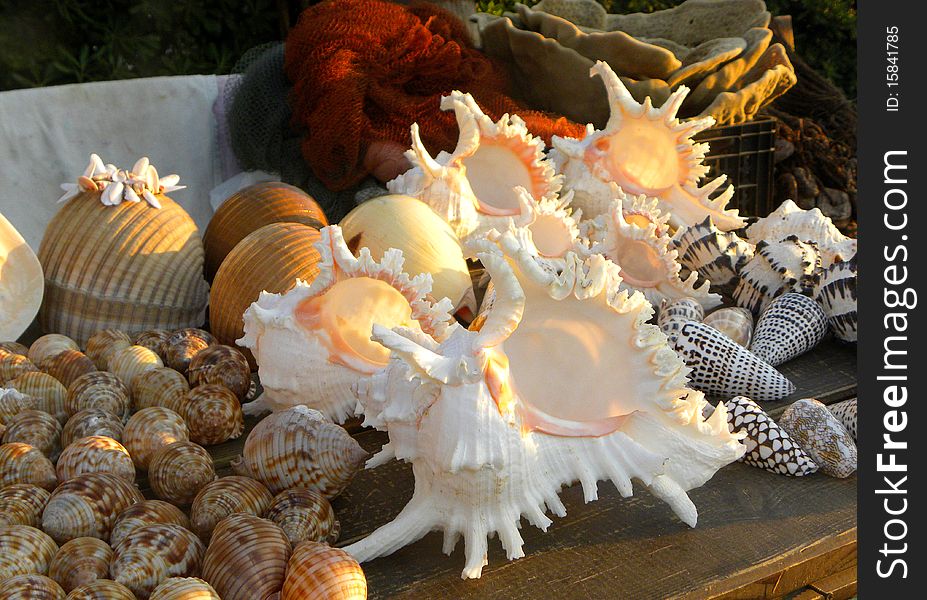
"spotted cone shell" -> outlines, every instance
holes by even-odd
[[[192,442],[181,441],[162,448],[155,453],[149,465],[148,476],[150,486],[157,497],[179,506],[187,505],[191,503],[200,489],[216,478],[212,457],[204,448]]]
[[[112,548],[105,542],[99,539],[90,537],[81,537],[69,541],[61,546],[51,563],[48,574],[53,579],[67,592],[98,579],[106,579],[109,575],[109,567],[113,554]]]
[[[19,442],[31,445],[40,451],[52,461],[56,460],[60,452],[60,436],[62,429],[58,421],[51,415],[42,411],[29,409],[22,411],[7,422],[7,427],[2,437],[3,443]]]
[[[208,384],[216,384],[221,385],[233,392],[240,402],[246,398],[251,384],[251,373],[250,366],[244,354],[235,348],[224,345],[215,345],[203,349],[194,356],[189,365],[187,375],[192,387]]]
[[[130,483],[134,483],[136,475],[135,467],[127,449],[117,441],[105,436],[87,436],[79,439],[70,444],[61,454],[56,465],[56,471],[59,481],[67,481],[83,473],[109,473],[117,476]]]
[[[57,354],[66,350],[75,350],[79,351],[79,345],[74,340],[67,336],[53,333],[44,335],[35,340],[30,347],[28,353],[28,357],[34,364],[39,365],[47,359]]]
[[[334,544],[340,535],[340,524],[329,501],[317,491],[303,488],[295,488],[280,492],[273,501],[265,517],[280,526],[293,546],[305,541],[315,541]]]
[[[4,591],[0,592],[0,597],[4,600],[66,600],[65,592],[58,583],[48,577],[33,573],[15,576],[3,582]]]
[[[88,408],[101,408],[119,417],[124,421],[128,416],[131,404],[129,391],[120,378],[110,372],[96,371],[84,375],[73,382],[69,388],[66,404],[67,415],[72,416],[81,410]]]
[[[157,585],[169,577],[178,576],[194,576],[199,574],[206,547],[191,531],[172,523],[159,523],[140,527],[132,531],[115,547],[110,569],[113,579],[129,588],[138,598],[147,598]]]
[[[209,540],[217,524],[223,519],[233,513],[248,513],[262,518],[272,503],[273,497],[264,485],[251,478],[239,476],[230,476],[219,479],[208,484],[197,494],[189,511],[193,530],[204,542]]]
[[[77,476],[59,485],[52,494],[42,516],[42,529],[60,544],[78,537],[95,537],[109,542],[111,530],[116,517],[129,506],[144,499],[141,493],[134,485],[115,475],[107,473],[87,473]]]
[[[50,536],[36,528],[24,525],[14,525],[10,526],[0,526],[0,582],[17,575],[31,573],[46,574],[53,559],[58,550],[58,546]]]
[[[42,370],[54,377],[66,387],[69,387],[74,380],[87,373],[97,371],[97,368],[93,361],[83,353],[77,350],[66,350],[42,361],[39,365]]]
[[[802,448],[782,429],[751,399],[742,396],[738,396],[726,402],[728,426],[732,433],[746,431],[746,436],[742,441],[747,449],[741,461],[752,466],[758,467],[774,473],[792,476],[803,476],[816,472],[818,467]]]
[[[159,406],[167,408],[181,415],[190,388],[185,377],[177,371],[168,367],[162,367],[155,369],[149,370],[136,376],[131,387],[133,404],[133,409],[139,411],[151,407]]]
[[[216,527],[203,561],[202,577],[212,585],[223,600],[268,600],[281,589],[292,548],[282,530],[270,521],[246,514],[238,513],[225,518]]]
[[[98,579],[91,583],[80,586],[69,593],[66,600],[137,600],[134,594],[127,588],[121,584],[108,579]]]
[[[850,476],[857,469],[857,448],[852,438],[837,418],[819,401],[812,399],[800,399],[787,408],[780,418],[779,423],[798,443],[802,445],[823,473],[833,477],[842,478]]]
[[[358,562],[345,551],[319,542],[307,541],[297,546],[290,558],[280,600],[300,600],[306,598],[324,598],[334,600],[365,600],[367,596],[367,584],[365,576]]]
[[[116,329],[104,329],[94,334],[88,341],[86,347],[86,355],[91,358],[96,366],[97,370],[103,371],[107,370],[109,358],[113,353],[126,347],[133,345],[133,341],[131,337],[123,331]]]
[[[66,406],[68,391],[59,381],[50,375],[35,371],[24,373],[11,381],[7,385],[30,397],[35,399],[35,409],[51,414],[64,425],[68,417]]]
[[[42,512],[50,496],[49,491],[32,484],[13,484],[0,488],[0,525],[9,525],[20,524],[35,527],[40,526]]]
[[[75,413],[67,422],[62,430],[61,439],[62,446],[65,448],[78,439],[90,436],[105,436],[121,442],[124,425],[122,418],[102,408],[86,408]]]
[[[669,336],[678,331],[685,322],[690,321],[701,321],[704,316],[704,309],[695,298],[688,297],[669,302],[665,302],[661,305],[657,322],[658,325],[665,335]]]
[[[836,404],[828,405],[828,409],[834,416],[838,418],[845,428],[855,441],[858,441],[857,432],[857,399],[853,398]]]
[[[202,445],[213,445],[240,437],[244,429],[244,418],[240,402],[233,392],[221,385],[207,384],[192,389],[188,394],[183,409],[183,417],[190,431],[190,439]]]
[[[826,317],[822,308],[812,298],[796,293],[788,293],[773,299],[758,320],[750,350],[758,357],[775,367],[815,347],[823,338],[827,331]]]
[[[113,547],[117,546],[129,533],[142,526],[159,523],[172,523],[189,530],[191,529],[189,520],[184,512],[172,504],[159,500],[145,500],[129,507],[118,516],[114,524],[110,541]]]
[[[218,594],[212,586],[204,580],[193,577],[172,577],[161,582],[155,589],[149,597],[149,600],[221,600]]]
[[[14,442],[0,445],[0,488],[12,484],[32,484],[50,491],[58,484],[53,463],[39,450],[28,444]]]

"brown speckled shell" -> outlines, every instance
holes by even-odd
[[[110,541],[113,547],[117,546],[128,534],[138,527],[158,523],[172,523],[190,530],[190,522],[185,513],[174,505],[160,500],[146,500],[129,507],[118,516],[114,524]]]
[[[159,450],[153,457],[149,465],[148,478],[152,490],[157,497],[176,505],[187,505],[191,503],[200,489],[210,482],[217,479],[212,458],[204,448],[192,442],[177,442]]]
[[[216,527],[203,561],[202,577],[214,587],[223,600],[261,600],[269,598],[281,589],[291,548],[282,530],[270,521],[250,515],[238,513],[225,518]]]
[[[3,435],[3,444],[19,442],[31,445],[39,450],[52,461],[56,460],[61,451],[60,444],[61,424],[51,415],[42,411],[29,409],[20,412],[7,422],[7,427]]]
[[[50,496],[49,491],[33,484],[11,484],[0,489],[0,514],[8,511],[13,512],[24,521],[19,524],[39,527],[41,520],[41,515]],[[0,525],[7,524],[18,524],[13,522],[3,523],[3,517],[0,515]]]
[[[160,356],[163,362],[164,356],[165,343],[170,336],[171,332],[167,330],[159,329],[142,331],[134,340],[134,344],[148,348]]]
[[[92,360],[80,351],[76,350],[66,350],[46,359],[39,365],[43,371],[56,378],[63,386],[68,387],[79,377],[88,373],[95,372],[97,368]]]
[[[215,345],[202,350],[191,360],[187,374],[191,387],[207,384],[218,384],[227,388],[235,394],[240,402],[245,399],[249,391],[251,383],[251,373],[250,366],[244,354],[235,348],[224,345]]]
[[[76,588],[69,593],[66,600],[137,600],[134,594],[127,588],[121,584],[108,579],[98,579],[95,581]]]
[[[193,577],[172,577],[160,583],[155,589],[149,597],[149,600],[221,600],[218,594],[212,586],[204,580]]]
[[[69,541],[60,547],[50,565],[48,575],[58,583],[67,592],[96,580],[108,578],[109,574],[109,565],[113,555],[113,551],[107,543],[99,539],[91,537],[81,537]]]
[[[194,576],[199,575],[205,548],[203,544],[193,533],[178,525],[171,523],[159,523],[142,526],[132,531],[115,547],[110,569],[113,579],[129,588],[138,598],[147,598],[156,586],[162,581],[173,576]]]
[[[79,411],[88,408],[101,408],[125,420],[128,416],[130,407],[130,395],[128,389],[116,375],[106,372],[97,371],[83,375],[74,381],[68,390],[66,408],[68,415],[72,416]]]
[[[134,378],[143,372],[165,366],[159,356],[147,348],[133,345],[119,350],[112,354],[108,363],[109,371],[115,375],[125,384],[126,388],[131,388]]]
[[[97,435],[109,437],[117,441],[121,441],[124,424],[120,417],[102,408],[92,407],[83,409],[74,414],[66,423],[61,434],[61,444],[65,448],[75,441],[84,437]]]
[[[9,382],[7,386],[18,390],[22,393],[32,397],[36,400],[35,409],[51,414],[63,424],[67,421],[68,414],[66,408],[66,403],[68,391],[59,381],[47,373],[35,372],[27,372]]]
[[[34,364],[39,365],[47,359],[57,354],[66,350],[80,350],[79,345],[72,339],[67,336],[59,334],[47,334],[36,339],[30,347],[28,353],[28,357]]]
[[[307,541],[296,547],[288,563],[286,575],[280,598],[282,600],[301,600],[309,598],[324,598],[328,600],[365,600],[367,596],[367,584],[365,576],[358,562],[345,551],[319,542]]]
[[[280,526],[294,547],[304,541],[314,541],[335,544],[340,534],[340,524],[329,501],[317,491],[303,488],[295,488],[280,492],[274,499],[265,517]]]
[[[14,525],[10,526],[0,526],[0,581],[22,574],[33,573],[46,574],[53,558],[58,550],[58,546],[50,536],[36,528],[24,525]]]
[[[244,428],[244,419],[240,402],[232,392],[222,385],[207,384],[192,389],[188,394],[183,409],[183,418],[189,428],[191,440],[202,445],[215,445],[241,436]]]
[[[168,367],[162,367],[147,371],[139,375],[133,380],[132,391],[133,409],[137,411],[154,406],[163,406],[181,415],[190,387],[185,377],[177,371]]]
[[[133,341],[129,335],[123,331],[116,329],[104,329],[94,334],[88,341],[86,347],[86,355],[92,359],[98,370],[105,371],[108,367],[108,361],[110,356],[115,352],[129,346],[133,345]]]
[[[25,410],[34,409],[36,405],[36,399],[33,397],[13,389],[0,390],[0,425],[7,425],[13,417],[20,412]],[[0,432],[1,437],[3,432]]]
[[[200,351],[217,343],[216,338],[211,334],[203,330],[194,328],[188,328],[173,332],[164,343],[164,359],[166,365],[180,372],[185,374],[192,358]]]
[[[15,576],[3,582],[3,590],[0,597],[4,600],[66,600],[66,594],[59,584],[52,579],[43,575],[32,573]]]
[[[199,492],[193,502],[190,511],[190,517],[193,531],[203,540],[208,542],[216,525],[224,518],[234,513],[246,513],[262,517],[271,504],[273,497],[264,485],[250,478],[239,476],[228,476],[210,483]]]
[[[28,347],[15,341],[5,341],[0,343],[0,358],[8,354],[16,354],[24,356],[28,356]]]
[[[132,459],[124,446],[114,439],[104,436],[87,436],[79,439],[71,443],[61,454],[56,465],[56,471],[59,481],[65,481],[84,473],[110,473],[134,484],[136,473]]]
[[[52,462],[39,450],[27,444],[17,442],[0,445],[0,487],[20,483],[33,484],[48,490],[53,490],[57,484],[57,480]]]
[[[182,417],[175,412],[167,408],[157,406],[142,409],[131,417],[126,424],[123,434],[123,443],[131,456],[136,466],[141,469],[147,470],[150,462],[155,453],[163,447],[179,441],[186,441],[190,439],[189,430]]]
[[[117,476],[107,473],[87,473],[77,476],[58,486],[52,494],[42,516],[42,529],[58,542],[62,543],[78,537],[95,537],[108,542],[113,524],[117,516],[129,506],[144,499],[140,491],[132,484]]]
[[[26,356],[14,354],[8,354],[4,356],[0,356],[0,385],[4,385],[25,373],[39,371],[38,367],[30,360]]]

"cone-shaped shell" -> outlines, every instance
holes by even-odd
[[[18,483],[32,484],[50,491],[54,489],[57,483],[54,466],[48,458],[39,450],[27,444],[16,442],[0,445],[0,487]]]
[[[4,600],[66,600],[66,594],[59,584],[52,579],[43,575],[31,573],[10,578],[3,582],[4,591],[0,591],[0,597]]]
[[[48,574],[53,579],[61,585],[65,592],[69,592],[75,588],[109,576],[109,567],[113,554],[112,548],[105,542],[99,539],[91,537],[81,537],[69,541],[61,546],[51,563]]]
[[[274,223],[298,223],[317,229],[328,225],[328,221],[323,211],[313,198],[298,188],[281,182],[259,182],[235,192],[221,204],[211,219],[203,237],[206,256],[206,275],[208,280],[212,281],[226,257],[242,239],[259,228]]]
[[[222,385],[208,384],[191,389],[183,406],[183,418],[189,428],[190,440],[202,445],[215,445],[241,436],[244,428],[244,419],[240,403],[234,393]]]
[[[36,403],[36,399],[29,395],[24,394],[13,388],[0,388],[0,426],[6,426],[19,412],[31,409],[35,409]],[[0,431],[0,438],[4,434]]]
[[[117,329],[105,329],[95,333],[88,341],[86,347],[86,355],[91,358],[96,366],[97,370],[103,371],[107,370],[109,358],[111,354],[126,347],[133,345],[133,339],[126,333]]]
[[[68,394],[68,389],[52,376],[45,373],[35,372],[25,372],[6,384],[7,386],[13,388],[35,400],[35,409],[51,414],[63,424],[66,422],[68,415],[66,405],[66,401]]]
[[[246,514],[234,514],[221,521],[214,530],[213,537],[203,560],[202,577],[212,585],[223,600],[268,600],[281,589],[292,548],[282,530],[270,521]]]
[[[187,328],[172,332],[162,345],[165,364],[176,371],[185,374],[190,363],[197,353],[206,348],[217,343],[216,338],[210,333],[198,328]]]
[[[165,447],[156,452],[149,465],[148,478],[152,490],[157,497],[179,506],[190,504],[200,489],[216,478],[212,457],[204,448],[192,442],[180,441]]]
[[[33,484],[11,484],[0,488],[0,514],[6,510],[12,510],[18,513],[24,522],[18,523],[35,527],[39,527],[41,520],[41,515],[50,496],[49,491]],[[18,524],[16,523],[3,523],[0,516],[0,524]]]
[[[149,597],[149,600],[221,600],[218,594],[212,586],[204,580],[193,577],[172,577],[162,582],[157,586]]]
[[[248,235],[229,253],[216,274],[211,291],[210,320],[211,330],[222,344],[233,346],[244,333],[242,315],[252,302],[257,300],[262,291],[273,293],[283,293],[293,287],[297,279],[312,281],[318,273],[319,254],[314,245],[319,239],[318,229],[296,223],[278,223],[264,226]],[[254,369],[256,365],[247,349],[244,353]]]
[[[281,600],[300,600],[306,598],[324,598],[328,600],[365,600],[367,596],[367,582],[363,571],[358,563],[350,554],[339,548],[333,548],[323,543],[309,541],[301,544],[295,548],[287,567],[286,577],[281,594]]]
[[[122,380],[113,373],[101,371],[97,371],[83,375],[76,380],[69,387],[65,408],[70,417],[80,411],[89,408],[99,408],[119,417],[124,421],[128,417],[131,403],[129,390]]]
[[[832,405],[828,405],[828,409],[844,426],[844,427],[856,442],[857,440],[857,398],[849,399]],[[1,498],[3,493],[0,493]]]
[[[135,467],[127,449],[117,441],[111,438],[103,436],[90,436],[78,439],[65,448],[58,460],[56,466],[56,471],[59,481],[67,481],[76,476],[85,473],[110,473],[119,477],[130,483],[134,483],[136,474]]]
[[[115,547],[132,531],[143,526],[158,523],[172,523],[190,530],[190,522],[185,513],[174,505],[160,500],[145,500],[145,501],[134,504],[122,512],[117,518],[114,524],[110,541],[111,545]]]
[[[230,346],[222,345],[215,345],[202,350],[196,354],[189,364],[187,375],[191,387],[207,384],[216,384],[224,386],[234,393],[240,401],[244,400],[250,388],[251,380],[251,369],[246,357],[241,351]]]
[[[113,579],[129,588],[138,598],[145,599],[160,582],[172,576],[194,576],[199,574],[205,549],[204,545],[193,533],[178,525],[171,523],[159,523],[140,527],[132,531],[115,547],[110,569]]]
[[[5,306],[0,316],[0,340],[15,340],[23,334],[32,322],[38,311],[41,304],[44,290],[42,267],[36,255],[20,234],[4,216],[0,214],[0,285],[0,305]]]
[[[129,346],[114,352],[110,357],[109,370],[123,382],[126,388],[131,388],[134,378],[140,374],[150,370],[156,369],[164,366],[160,357],[149,349],[142,346]]]
[[[826,316],[823,310],[815,300],[804,295],[795,293],[788,293],[773,299],[758,320],[750,349],[758,357],[774,367],[781,364],[814,348],[823,338],[827,330]]]
[[[743,431],[747,434],[743,441],[748,450],[740,460],[745,463],[775,473],[790,476],[804,476],[817,471],[817,466],[807,453],[752,400],[742,396],[737,396],[726,402],[728,425],[732,432]]]
[[[66,423],[61,434],[61,444],[65,448],[78,439],[90,436],[105,436],[121,442],[124,425],[122,418],[102,408],[92,407],[78,411]]]
[[[814,290],[814,296],[824,309],[830,329],[839,339],[849,342],[857,341],[858,316],[857,311],[857,262],[855,257],[848,261],[837,261],[823,272]]]
[[[42,370],[54,377],[66,387],[69,387],[76,379],[85,374],[97,371],[97,367],[91,359],[79,351],[75,350],[66,350],[43,360],[40,365]]]
[[[753,336],[754,320],[751,312],[741,307],[724,307],[713,312],[703,319],[704,323],[716,329],[744,347],[749,347]]]
[[[822,472],[833,477],[842,478],[850,476],[857,468],[857,448],[852,438],[839,420],[819,401],[812,399],[801,399],[789,406],[779,418],[779,424],[785,430],[802,446],[818,466]]]
[[[38,366],[46,360],[66,350],[80,350],[77,342],[65,335],[57,334],[47,334],[40,337],[30,346],[28,356],[31,361]]]
[[[60,443],[61,425],[53,416],[45,412],[37,410],[26,410],[20,412],[6,423],[7,427],[2,437],[3,443],[21,442],[32,446],[39,450],[52,461],[56,460],[61,450]]]
[[[283,529],[293,547],[304,541],[314,541],[334,544],[340,535],[340,525],[328,500],[317,491],[304,488],[293,488],[279,493],[273,500],[266,514],[266,518],[274,522]]]
[[[131,390],[132,394],[133,409],[139,411],[151,407],[161,406],[180,414],[190,388],[185,377],[177,371],[168,367],[161,367],[137,375],[133,381]]]
[[[14,525],[10,526],[0,526],[0,582],[17,575],[31,573],[46,574],[53,558],[58,550],[58,546],[50,536],[36,528],[24,525]]]
[[[190,517],[193,531],[205,542],[209,540],[217,524],[226,517],[234,513],[248,513],[262,518],[270,506],[273,497],[264,485],[251,478],[239,476],[231,476],[221,478],[206,485],[197,495],[190,509]]]
[[[694,298],[686,297],[669,302],[665,301],[660,306],[657,321],[658,325],[665,335],[670,336],[673,332],[678,331],[685,322],[690,321],[701,321],[704,316],[704,310],[700,302]]]
[[[182,417],[172,410],[162,407],[149,407],[141,410],[133,415],[126,424],[123,434],[122,442],[137,467],[143,470],[147,470],[150,462],[156,452],[162,448],[179,441],[188,441],[190,433],[188,428]]]
[[[335,497],[345,488],[364,463],[367,453],[343,428],[334,424],[317,411],[304,406],[297,406],[285,411],[274,413],[260,421],[249,434],[244,446],[243,455],[233,465],[235,471],[263,482],[271,492],[276,493],[288,488],[301,487],[317,490],[329,499]]]
[[[114,581],[107,579],[97,579],[96,581],[80,586],[69,593],[66,600],[137,600],[134,594],[127,588],[123,585]]]
[[[161,208],[155,208],[146,202],[123,202],[116,206],[106,206],[101,203],[101,191],[82,192],[63,206],[48,225],[39,252],[45,275],[46,289],[39,320],[44,330],[62,332],[84,345],[98,330],[110,328],[133,332],[156,328],[170,329],[202,324],[209,287],[203,278],[204,253],[196,225],[185,211],[166,196],[156,195]]]
[[[38,367],[30,360],[26,356],[15,354],[6,354],[0,357],[0,385],[6,385],[11,381],[26,373],[39,371]]]
[[[148,348],[160,356],[164,360],[164,345],[171,334],[170,330],[158,329],[144,331],[138,334],[134,340],[134,345],[139,345]]]
[[[118,515],[129,506],[144,499],[141,493],[134,485],[115,475],[108,473],[87,473],[77,476],[59,485],[52,494],[42,516],[42,529],[60,544],[78,537],[95,537],[108,542],[113,523]]]

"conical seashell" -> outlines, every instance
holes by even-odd
[[[660,305],[657,323],[663,333],[669,337],[672,333],[679,330],[683,324],[689,321],[701,321],[704,316],[704,309],[700,303],[694,298],[686,297],[669,302],[665,301]]]
[[[40,263],[30,246],[12,224],[0,212],[0,271],[3,275],[0,279],[0,302],[3,306],[3,310],[0,314],[0,340],[15,340],[25,332],[33,321],[42,302],[44,291],[43,271]],[[11,352],[26,355],[24,350],[10,348]],[[0,349],[0,358],[5,353]]]
[[[161,406],[181,414],[186,401],[186,397],[190,387],[185,377],[177,371],[168,367],[163,367],[143,372],[134,378],[131,390],[133,409],[138,411],[151,407]]]
[[[156,452],[149,465],[148,478],[152,490],[157,497],[179,506],[190,504],[201,489],[210,482],[217,479],[212,458],[204,448],[192,442],[180,441],[165,447]]]
[[[218,594],[212,586],[204,580],[193,577],[187,577],[183,578],[173,577],[162,581],[154,590],[149,597],[149,600],[221,600]]]
[[[24,356],[28,356],[28,347],[15,341],[2,341],[0,344],[0,357],[1,357],[7,354],[15,354]]]
[[[142,526],[158,523],[172,523],[189,530],[191,528],[189,520],[184,512],[172,504],[158,500],[145,500],[129,507],[118,516],[113,526],[110,542],[113,547],[117,546],[130,532]]]
[[[367,583],[366,578],[360,566],[352,556],[340,548],[333,548],[324,543],[308,541],[296,546],[288,563],[285,581],[280,595],[281,600],[300,600],[306,598],[323,598],[331,600],[367,600]]]
[[[38,527],[41,521],[41,515],[50,496],[49,491],[33,484],[11,484],[0,488],[0,513],[16,513],[9,522],[3,523],[4,517],[0,514],[0,525],[7,525],[20,524]],[[21,522],[12,522],[17,520]]]
[[[36,401],[33,397],[22,393],[16,389],[12,388],[4,388],[0,387],[0,425],[5,426],[19,413],[26,410],[35,409]]]
[[[192,359],[198,352],[210,346],[218,343],[213,335],[201,329],[192,328],[173,331],[164,343],[164,359],[166,365],[179,372],[185,374]]]
[[[97,371],[95,364],[89,357],[77,350],[65,350],[45,359],[39,366],[42,370],[54,377],[66,387],[69,387],[76,379],[85,374]]]
[[[104,371],[108,369],[108,361],[111,354],[126,347],[133,345],[132,338],[126,333],[117,329],[105,329],[96,333],[88,340],[86,348],[86,353],[95,363],[97,370]]]
[[[122,418],[102,408],[92,407],[78,411],[66,423],[61,434],[61,444],[65,448],[78,439],[90,436],[105,436],[121,442],[124,425]]]
[[[189,429],[181,416],[172,410],[162,407],[149,407],[141,410],[133,415],[126,424],[123,434],[123,444],[134,462],[139,469],[147,470],[150,462],[155,453],[162,448],[179,441],[189,441]]]
[[[230,476],[221,478],[206,485],[196,496],[190,509],[190,517],[193,531],[204,541],[209,540],[217,524],[223,519],[233,513],[247,513],[261,518],[270,507],[273,497],[264,485],[251,478],[239,476]]]
[[[726,307],[714,311],[703,319],[703,323],[714,328],[745,348],[749,346],[753,336],[754,324],[752,312],[740,307]]]
[[[66,593],[78,587],[99,579],[105,579],[109,577],[109,567],[113,554],[112,548],[104,541],[91,537],[82,537],[73,539],[62,545],[51,562],[48,575],[60,585]]]
[[[215,445],[241,436],[244,428],[244,419],[240,403],[233,392],[221,385],[206,384],[192,389],[188,394],[183,407],[183,418],[189,428],[190,440],[202,445]]]
[[[323,495],[314,490],[303,488],[294,488],[281,492],[275,497],[266,513],[266,518],[279,525],[294,548],[301,542],[306,541],[324,542],[333,545],[338,539],[340,532],[340,524],[331,505]]]
[[[335,425],[319,412],[304,406],[297,406],[287,410],[272,414],[258,423],[247,437],[242,456],[232,463],[236,473],[262,481],[273,494],[295,486],[317,490],[329,499],[338,496],[362,466],[368,454],[342,427]]]
[[[738,273],[754,256],[754,245],[742,239],[732,232],[723,232],[716,227],[709,216],[699,224],[680,228],[675,233],[672,241],[678,252],[678,260],[681,265],[690,271],[698,273],[710,282],[712,289],[733,289],[738,280]]]
[[[225,345],[215,345],[202,350],[196,354],[189,364],[187,375],[191,388],[206,384],[216,384],[221,385],[233,392],[240,401],[244,400],[250,388],[251,382],[251,370],[246,357],[238,349]]]
[[[112,525],[119,513],[129,506],[144,499],[140,491],[131,483],[115,475],[108,473],[87,473],[77,476],[59,485],[52,494],[42,515],[42,529],[60,544],[78,537],[95,537],[108,542]]]
[[[834,263],[823,272],[814,290],[814,298],[821,304],[827,317],[829,327],[836,337],[844,341],[853,342],[857,340],[858,317],[857,312],[857,262],[855,257],[848,261],[839,261]]]
[[[77,587],[68,594],[66,600],[137,600],[134,594],[127,588],[121,584],[108,579],[98,579],[93,582]]]
[[[13,484],[33,484],[47,490],[53,490],[57,484],[54,466],[48,458],[39,450],[27,444],[15,442],[0,445],[0,488]]]
[[[68,391],[66,406],[67,413],[72,416],[82,410],[89,408],[99,408],[119,417],[124,420],[128,418],[131,401],[128,388],[116,374],[100,371],[96,371],[82,376],[73,382]]]
[[[811,244],[800,241],[793,235],[778,242],[771,243],[763,241],[757,244],[754,258],[742,268],[739,274],[740,279],[733,294],[737,304],[757,315],[763,311],[772,299],[781,294],[793,291],[809,295],[821,274],[821,258],[816,248]]]
[[[68,418],[67,403],[68,390],[57,379],[45,373],[35,372],[25,372],[6,384],[7,386],[15,389],[22,393],[35,399],[35,409],[43,411],[54,416],[60,423],[64,424]]]
[[[704,323],[690,322],[684,324],[671,340],[677,353],[691,370],[688,376],[691,386],[706,393],[722,396],[746,396],[762,402],[781,400],[795,391],[795,385],[779,372],[725,335]]]
[[[748,227],[746,231],[748,238],[757,244],[760,240],[777,241],[793,235],[802,241],[815,243],[821,254],[825,269],[835,262],[849,260],[856,256],[857,248],[857,240],[843,235],[833,223],[831,219],[823,214],[820,209],[802,210],[791,200],[786,200],[773,212]]]
[[[853,439],[837,418],[819,401],[812,399],[801,399],[790,405],[780,417],[779,423],[798,443],[802,445],[823,473],[838,478],[849,477],[857,468],[857,449]]]
[[[55,334],[48,334],[40,337],[30,346],[28,357],[34,364],[39,365],[46,360],[65,350],[74,350],[79,351],[79,346],[74,340],[65,335]]]
[[[857,441],[857,398],[844,401],[830,405],[827,407],[833,415],[839,419],[849,434],[853,437],[854,441]],[[0,493],[1,498],[3,493]]]
[[[165,345],[171,334],[171,331],[160,329],[143,331],[134,338],[134,344],[145,347],[159,355],[164,361],[164,355]]]
[[[743,440],[747,450],[741,461],[745,463],[774,473],[792,476],[804,476],[815,472],[819,469],[809,455],[752,400],[743,396],[737,396],[726,402],[728,425],[732,432],[745,431],[747,435]]]
[[[50,536],[36,528],[24,525],[14,525],[10,526],[0,526],[0,583],[16,575],[32,573],[46,574],[53,558],[58,550],[58,546]]]
[[[76,476],[85,473],[110,473],[134,484],[136,473],[132,460],[126,448],[116,440],[103,436],[90,436],[81,438],[71,443],[61,454],[56,465],[56,471],[59,481],[67,481]]]
[[[126,388],[131,388],[134,378],[145,371],[156,369],[164,366],[160,357],[149,349],[142,346],[129,346],[115,352],[110,357],[109,370],[123,382]]]
[[[191,531],[172,523],[158,523],[140,527],[129,533],[115,548],[110,568],[113,579],[129,588],[138,598],[145,599],[159,583],[170,577],[177,576],[194,576],[199,574],[206,547]]]
[[[758,320],[750,350],[758,357],[775,367],[815,347],[823,338],[827,330],[826,317],[823,310],[815,300],[801,294],[789,293],[778,297],[771,301]]]
[[[270,521],[246,514],[233,514],[220,522],[215,528],[212,539],[203,559],[202,577],[212,585],[223,600],[250,600],[270,598],[282,588],[291,547],[282,530]]]
[[[0,593],[0,597],[4,600],[66,600],[65,592],[58,583],[46,576],[32,573],[15,576],[3,581],[4,590]]]
[[[0,357],[0,385],[8,385],[8,383],[26,373],[33,372],[37,372],[40,370],[25,356],[14,354],[7,354]]]
[[[18,442],[28,444],[39,450],[52,461],[56,460],[61,450],[60,444],[61,424],[52,416],[45,412],[36,410],[26,410],[19,413],[7,422],[7,427],[2,438],[4,444]]]

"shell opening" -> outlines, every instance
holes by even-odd
[[[549,258],[560,258],[573,248],[573,235],[567,223],[557,215],[547,214],[537,215],[534,222],[528,227],[531,232],[533,241],[540,255]]]
[[[679,182],[680,174],[680,158],[676,147],[679,143],[663,122],[644,119],[627,119],[621,129],[600,139],[587,149],[586,162],[592,167],[597,165],[608,173],[612,180],[618,183],[624,191],[634,194],[658,195]]]
[[[532,191],[536,188],[534,176],[526,164],[526,160],[506,144],[504,140],[498,141],[484,138],[479,148],[471,155],[461,160],[466,169],[468,182],[478,202],[478,211],[495,216],[512,216],[520,214],[519,194],[515,188],[519,186]]]

